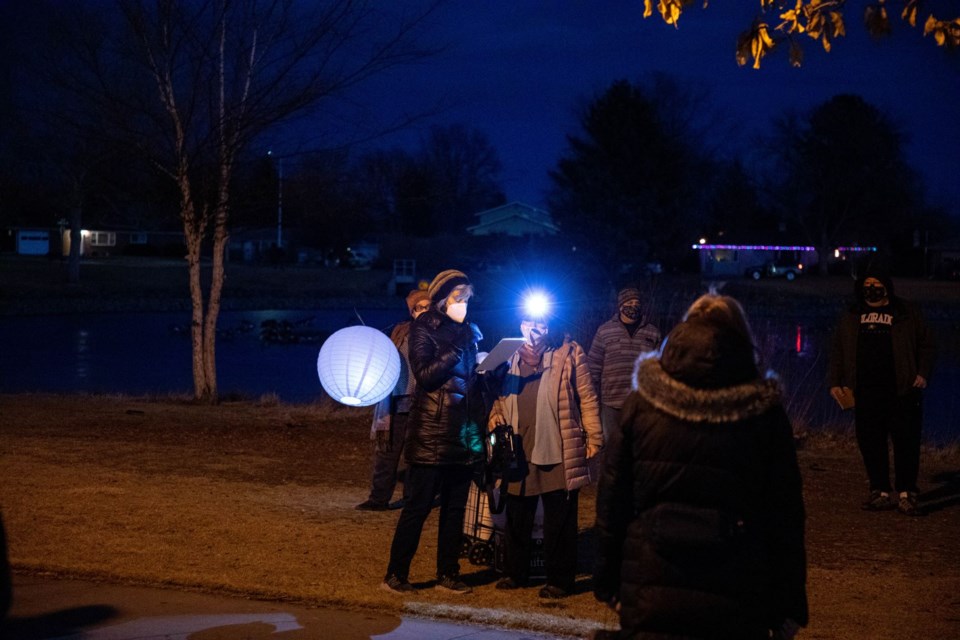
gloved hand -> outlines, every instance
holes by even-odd
[[[542,339],[547,349],[557,349],[571,339],[570,333],[559,332],[548,332]]]
[[[464,322],[458,327],[456,341],[456,345],[461,348],[468,348],[471,344],[479,342],[483,337],[476,325],[468,322]]]

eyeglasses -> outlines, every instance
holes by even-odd
[[[427,312],[430,308],[430,303],[419,303],[414,306],[413,311],[416,312]]]

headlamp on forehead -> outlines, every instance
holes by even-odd
[[[524,296],[523,305],[523,316],[530,319],[537,320],[545,319],[549,314],[551,309],[551,303],[549,297],[542,291],[535,290],[529,292]]]

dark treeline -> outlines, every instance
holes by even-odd
[[[577,131],[562,132],[568,144],[551,171],[552,188],[545,201],[561,232],[551,240],[486,242],[465,236],[477,212],[506,203],[498,154],[484,132],[465,124],[434,126],[415,144],[404,148],[341,144],[268,155],[264,141],[290,131],[293,112],[304,130],[327,126],[317,111],[264,111],[234,148],[228,185],[212,178],[219,161],[216,147],[197,145],[189,154],[194,192],[222,193],[207,200],[229,208],[228,232],[273,227],[282,206],[286,260],[293,260],[299,252],[348,265],[347,247],[363,239],[379,243],[385,265],[392,257],[410,257],[411,247],[427,247],[435,260],[453,259],[461,266],[503,264],[548,254],[561,261],[574,257],[586,265],[602,264],[600,275],[609,281],[635,278],[654,262],[668,269],[695,269],[690,243],[703,236],[717,241],[802,243],[826,251],[839,244],[875,245],[893,255],[898,272],[917,275],[923,272],[922,239],[953,234],[953,220],[925,204],[922,184],[904,158],[904,136],[886,114],[856,95],[838,95],[808,111],[772,116],[770,133],[745,145],[713,108],[710,98],[661,76],[616,81],[582,107]],[[130,26],[152,19],[145,2],[139,19],[126,2],[128,23],[95,11],[54,11],[42,4],[6,9],[4,48],[0,116],[14,125],[0,130],[0,221],[5,227],[32,226],[55,227],[60,220],[87,228],[182,230],[184,188],[156,156],[174,141],[155,138],[143,121],[168,118],[156,104],[148,105],[157,87],[132,71]],[[121,73],[125,91],[97,92],[97,60],[109,60],[111,74]],[[122,42],[103,57],[76,55],[99,42]],[[66,21],[82,21],[85,38],[63,38]],[[203,235],[204,252],[212,251],[213,225]],[[277,39],[291,34],[286,27],[275,30]],[[194,131],[198,141],[215,127]],[[309,102],[315,96],[299,95],[293,101]],[[425,46],[416,55],[431,55]]]

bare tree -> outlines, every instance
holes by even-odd
[[[192,313],[192,347],[195,398],[215,402],[218,398],[215,357],[216,331],[223,290],[235,165],[241,153],[265,133],[298,117],[316,116],[322,104],[344,96],[356,85],[397,65],[417,61],[432,53],[415,42],[424,20],[439,4],[435,0],[419,6],[348,0],[297,2],[290,0],[116,0],[119,10],[116,37],[79,51],[89,72],[88,83],[75,89],[102,104],[109,117],[105,132],[129,141],[176,185],[186,245]],[[211,266],[207,280],[200,258],[209,250]]]

